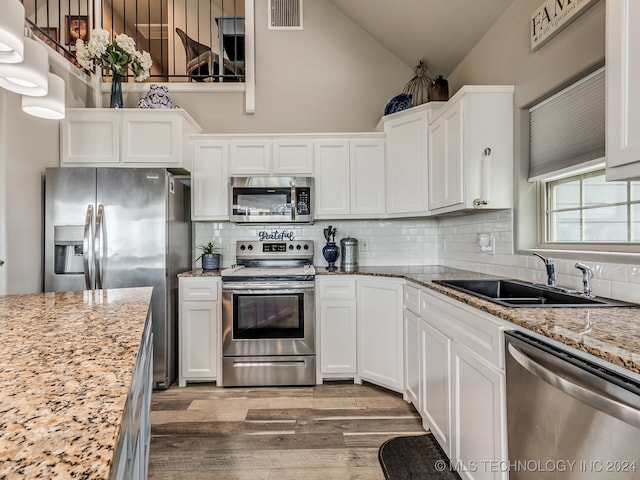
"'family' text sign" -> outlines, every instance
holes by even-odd
[[[543,4],[533,13],[531,20],[531,49],[535,50],[541,46],[558,33],[572,21],[598,0],[545,0]]]

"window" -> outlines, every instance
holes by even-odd
[[[599,170],[540,183],[543,187],[545,203],[544,236],[546,242],[556,244],[629,244],[640,243],[640,181],[605,181],[605,170]]]

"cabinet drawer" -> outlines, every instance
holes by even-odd
[[[355,280],[345,280],[323,279],[318,281],[317,287],[319,298],[342,299],[355,299],[356,293]]]
[[[403,303],[404,307],[416,315],[420,315],[420,300],[419,289],[408,285],[404,285],[403,294]]]
[[[218,279],[204,278],[180,278],[179,284],[181,301],[217,301],[219,298],[218,287],[220,282]]]
[[[456,343],[465,347],[495,367],[504,369],[504,354],[503,335],[504,325],[496,317],[463,304],[444,295],[434,292],[421,291],[422,303],[428,308],[423,309],[423,319],[450,338]]]

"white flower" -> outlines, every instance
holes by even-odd
[[[115,37],[115,44],[128,54],[132,55],[136,52],[135,47],[135,43],[132,38],[125,34],[120,34]]]
[[[90,55],[88,50],[84,43],[80,38],[76,42],[76,57],[79,63],[83,68],[88,69],[92,69],[92,55]]]

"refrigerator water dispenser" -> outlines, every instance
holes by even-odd
[[[54,226],[54,274],[83,274],[84,270],[83,261],[83,243],[84,225],[78,226]]]

